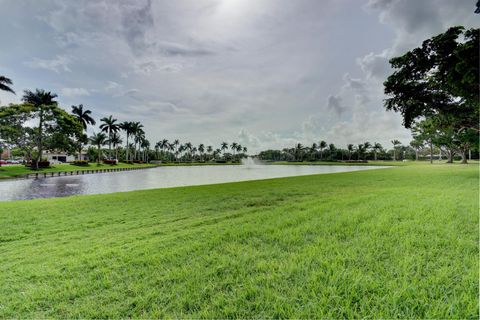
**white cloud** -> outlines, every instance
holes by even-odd
[[[61,90],[61,94],[64,96],[69,97],[87,96],[91,95],[90,94],[88,90],[84,88],[62,88]]]
[[[383,104],[383,81],[390,71],[388,59],[421,44],[423,40],[455,24],[478,25],[471,0],[392,0],[350,1],[281,0],[243,1],[236,8],[217,0],[194,1],[186,0],[91,1],[85,0],[72,1],[50,0],[37,6],[24,1],[2,0],[9,13],[0,19],[0,43],[7,44],[0,52],[0,70],[13,80],[15,90],[39,87],[60,93],[59,101],[68,96],[89,94],[88,101],[95,116],[112,114],[118,117],[119,121],[132,120],[144,122],[148,137],[154,140],[162,138],[189,140],[193,143],[241,140],[250,149],[287,147],[299,142],[306,144],[323,139],[338,144],[363,142],[383,139],[386,143],[394,137],[408,139],[409,132],[402,128],[400,115],[385,111]],[[20,97],[0,93],[0,99],[9,102]]]
[[[53,59],[46,59],[34,58],[30,61],[25,61],[24,64],[32,68],[44,69],[59,73],[63,71],[67,72],[71,72],[69,67],[70,59],[65,56],[58,55]]]

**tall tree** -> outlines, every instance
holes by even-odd
[[[323,151],[326,147],[327,149],[327,142],[322,140],[322,141],[319,142],[318,146],[320,150],[320,160],[323,160]]]
[[[100,124],[100,128],[103,132],[107,132],[108,136],[109,152],[109,158],[111,158],[112,157],[111,152],[111,140],[113,133],[116,133],[120,128],[118,122],[117,124],[117,119],[114,119],[111,114],[109,117],[105,117],[99,120],[104,123]]]
[[[101,151],[101,147],[107,143],[107,136],[102,132],[98,133],[93,133],[93,134],[89,139],[90,143],[95,146],[97,147],[97,163],[101,163],[100,162],[102,155]]]
[[[125,160],[127,161],[131,160],[129,158],[130,145],[129,144],[129,138],[133,133],[134,135],[134,126],[132,122],[128,121],[125,121],[119,124],[119,128],[126,132],[126,151]]]
[[[229,149],[228,148],[228,143],[226,142],[222,142],[221,144],[221,148],[220,148],[223,153],[224,159],[225,157],[225,150]]]
[[[478,142],[480,101],[479,84],[479,42],[480,29],[472,29],[466,30],[460,26],[450,28],[446,32],[424,41],[421,47],[416,48],[406,53],[402,56],[391,59],[390,64],[396,70],[388,78],[384,84],[387,97],[385,104],[386,109],[401,113],[403,117],[403,123],[406,128],[412,128],[417,120],[434,117],[437,125],[442,128],[451,127],[458,133],[468,130],[477,132],[477,135],[468,132],[463,138],[475,137],[470,143]]]
[[[132,122],[131,125],[131,131],[134,138],[134,159],[137,159],[137,144],[139,144],[141,140],[141,138],[145,136],[145,133],[143,129],[143,125],[139,122]]]
[[[377,156],[378,152],[382,149],[382,145],[379,143],[375,142],[373,145],[372,150],[373,148],[374,154],[374,160],[377,161]]]
[[[393,159],[395,162],[396,158],[396,152],[397,146],[401,144],[401,142],[399,140],[395,139],[391,141],[391,142],[393,146]]]
[[[200,157],[201,161],[204,161],[204,156],[205,148],[204,144],[200,144],[198,147],[198,151],[200,152]]]
[[[415,160],[418,161],[419,159],[419,154],[420,150],[423,146],[424,144],[422,140],[420,139],[415,139],[415,138],[410,142],[410,146],[415,150]]]
[[[118,146],[123,142],[118,132],[114,132],[111,137],[108,141],[108,143],[112,145],[115,151],[115,159],[119,160],[118,159]]]
[[[66,112],[63,109],[59,108],[55,99],[58,95],[41,89],[36,89],[35,92],[29,90],[25,90],[22,99],[25,103],[29,104],[33,107],[32,111],[35,115],[33,117],[38,119],[38,126],[36,131],[37,153],[34,163],[34,168],[38,170],[38,162],[43,159],[44,143],[46,138],[46,134],[50,134],[50,138],[55,137],[58,143],[65,142],[65,146],[66,148],[69,144],[67,140],[60,141],[60,127],[63,131],[74,130],[69,133],[76,134],[75,129],[76,125],[72,123],[66,123],[73,121],[77,123],[79,122],[71,116],[65,116]],[[67,127],[71,124],[71,128]]]
[[[96,124],[95,120],[91,117],[91,111],[87,109],[88,110],[84,110],[82,104],[81,104],[77,106],[72,105],[71,107],[72,109],[72,113],[81,124],[83,128],[84,134],[87,129],[88,125],[94,125]],[[81,160],[82,156],[82,143],[85,142],[85,135],[83,134],[81,140],[80,138],[78,142],[79,148],[79,156],[78,160]]]

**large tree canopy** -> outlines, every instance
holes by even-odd
[[[467,129],[479,131],[479,29],[472,29],[466,30],[460,26],[450,28],[444,33],[424,41],[421,47],[413,49],[402,56],[391,59],[390,63],[395,70],[384,83],[386,96],[385,105],[387,109],[402,113],[405,128],[411,128],[415,121],[419,118],[435,117],[440,125],[446,127],[452,127],[458,131]]]
[[[41,157],[40,150],[52,150],[65,151],[69,153],[74,153],[76,149],[76,142],[82,134],[82,125],[74,116],[69,114],[63,109],[54,104],[48,106],[42,105],[41,112],[37,106],[30,103],[19,104],[0,107],[0,138],[4,141],[11,147],[19,148],[24,152],[27,159],[32,159],[37,160]],[[42,130],[33,124],[39,117],[39,113],[42,113]],[[40,148],[38,142],[42,140]]]

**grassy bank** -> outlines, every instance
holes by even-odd
[[[308,176],[195,187],[154,190],[114,194],[0,203],[0,318],[92,317],[99,318],[129,317],[300,318],[478,318],[478,279],[479,275],[478,232],[478,166],[439,165],[435,166],[409,166],[358,172]]]
[[[151,167],[156,165],[148,164],[130,164],[120,163],[116,165],[99,164],[91,163],[87,166],[78,166],[70,164],[65,164],[53,165],[49,168],[46,168],[37,170],[33,170],[30,168],[23,165],[16,165],[0,166],[0,180],[4,179],[21,177],[27,174],[35,173],[37,172],[41,173],[60,172],[66,172],[88,170],[99,170],[115,168],[130,168]]]
[[[363,166],[421,166],[425,165],[429,166],[434,165],[441,165],[446,164],[446,160],[434,161],[432,165],[429,161],[387,161],[377,160],[379,161],[368,160],[368,163],[349,163],[345,162],[325,161],[304,161],[300,162],[294,161],[280,161],[264,162],[265,164],[280,165],[328,165]],[[479,164],[479,160],[472,160],[468,162],[471,164]],[[455,164],[460,164],[460,161],[455,161]]]

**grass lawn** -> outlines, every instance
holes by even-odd
[[[456,165],[416,165],[359,172],[330,174],[204,186],[153,190],[114,194],[0,203],[0,318],[128,318],[186,317],[235,318],[478,318],[479,276],[479,175],[478,165]]]
[[[349,163],[345,162],[325,161],[305,161],[301,162],[291,161],[281,161],[265,162],[265,164],[284,165],[324,165],[343,166],[341,165],[350,166],[413,166],[420,166],[425,165],[429,166],[431,165],[429,161],[386,161],[380,160],[374,161],[369,159],[367,163]],[[444,159],[440,161],[435,160],[433,164],[434,165],[446,164],[446,160]],[[471,164],[479,164],[479,160],[469,160],[468,162]],[[455,163],[460,164],[460,161],[455,161]]]
[[[120,163],[116,165],[99,164],[91,163],[87,166],[78,166],[69,164],[65,164],[53,165],[50,168],[40,169],[36,171],[22,165],[16,165],[0,166],[0,180],[3,179],[21,177],[26,174],[29,174],[39,172],[43,173],[46,172],[48,173],[53,172],[65,172],[86,170],[107,169],[115,168],[150,167],[155,166],[151,164],[130,164]]]

